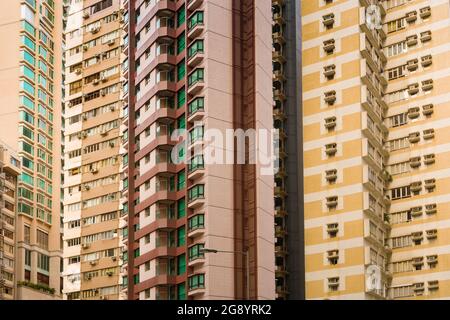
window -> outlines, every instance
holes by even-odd
[[[50,260],[49,256],[39,253],[38,252],[37,259],[37,265],[38,269],[42,269],[39,271],[44,271],[49,272],[50,266]]]
[[[186,66],[184,58],[177,66],[177,81],[178,81],[182,80],[185,76],[186,72]]]
[[[411,235],[405,235],[407,236],[403,236],[392,238],[392,248],[400,248],[410,246],[412,245],[412,240]]]
[[[186,16],[186,12],[184,4],[177,12],[177,27],[179,27],[185,22]]]
[[[400,187],[392,189],[391,190],[391,196],[392,200],[395,200],[410,197],[411,195],[410,190],[410,186],[402,186],[404,187]]]
[[[186,298],[186,286],[184,282],[177,285],[177,299],[180,300],[185,300]]]
[[[36,241],[39,247],[40,247],[47,250],[49,241],[48,233],[45,232],[38,229],[36,235]]]
[[[402,18],[392,21],[388,22],[387,25],[388,29],[388,33],[390,33],[395,32],[404,28],[405,26],[405,19],[403,16]]]
[[[196,26],[198,25],[202,25],[204,21],[204,12],[202,11],[198,11],[191,15],[191,16],[188,21],[188,30],[190,30]]]
[[[390,57],[401,54],[407,52],[407,46],[406,41],[401,41],[403,42],[396,43],[391,45],[387,47],[387,56]]]
[[[181,275],[185,273],[186,271],[186,259],[185,254],[183,254],[177,257],[177,275]]]
[[[197,68],[199,69],[195,69],[194,72],[191,73],[188,78],[188,85],[191,86],[196,83],[199,82],[203,82],[204,80],[204,69],[202,68]]]
[[[33,86],[28,82],[24,80],[22,80],[21,82],[20,80],[20,85],[21,89],[22,89],[28,93],[33,96],[35,95],[35,90]]]
[[[197,214],[189,219],[188,221],[188,225],[189,231],[195,230],[197,229],[204,228],[204,214]]]
[[[25,259],[25,266],[27,267],[31,267],[31,251],[27,249],[26,248],[24,253],[25,255],[24,261]]]
[[[186,92],[184,88],[181,88],[177,93],[177,108],[179,108],[183,106],[185,104],[186,100]]]
[[[177,54],[179,54],[185,49],[186,43],[185,33],[182,33],[177,39]]]
[[[200,185],[196,185],[188,190],[188,195],[189,201],[195,201],[193,200],[204,198],[204,185],[202,184],[198,184]]]
[[[398,138],[400,139],[391,140],[389,141],[389,145],[390,151],[393,151],[406,148],[409,147],[409,142],[408,137]]]
[[[406,68],[405,64],[397,67],[389,69],[388,72],[388,80],[394,80],[398,78],[403,77],[405,76]]]
[[[194,275],[188,278],[189,288],[189,290],[193,290],[203,288],[205,287],[205,283],[204,274],[196,274],[198,275]]]
[[[204,257],[204,253],[200,252],[202,251],[200,250],[204,248],[204,244],[197,244],[192,246],[188,248],[189,261],[192,261]]]
[[[186,236],[185,228],[184,226],[177,229],[177,245],[178,247],[183,246],[186,244],[186,239],[185,234]]]
[[[177,217],[178,219],[184,217],[186,214],[186,207],[185,198],[183,198],[177,201]]]
[[[26,244],[30,244],[30,241],[31,237],[30,239],[31,230],[30,226],[26,225],[24,225],[24,243]]]
[[[186,178],[185,171],[183,170],[177,174],[177,190],[179,191],[186,187]]]
[[[408,120],[407,114],[406,112],[404,113],[399,114],[389,117],[389,125],[390,127],[394,127],[401,126],[407,124],[407,118]]]

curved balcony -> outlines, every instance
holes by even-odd
[[[188,31],[187,36],[189,39],[193,39],[199,36],[204,30],[204,12],[202,11],[197,11],[191,15],[188,20],[187,25]]]

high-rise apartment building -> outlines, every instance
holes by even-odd
[[[304,299],[304,271],[303,200],[303,185],[302,126],[301,95],[301,63],[300,0],[272,0],[273,28],[273,46],[272,50],[273,70],[273,95],[274,99],[273,116],[273,127],[279,130],[279,148],[278,171],[275,176],[274,204],[275,210],[275,219],[276,299]]]
[[[78,299],[120,299],[121,232],[119,222],[121,214],[119,201],[122,188],[120,174],[121,119],[122,103],[121,54],[122,30],[121,25],[123,18],[120,0],[89,1],[85,0],[73,0],[68,3],[67,27],[65,31],[66,41],[65,57],[66,61],[65,133],[64,202],[64,298],[69,300]]]
[[[207,161],[205,140],[214,128],[225,136],[225,129],[272,129],[272,112],[271,7],[271,1],[223,0],[124,1],[128,34],[124,45],[129,67],[125,72],[128,82],[124,85],[128,129],[124,146],[128,151],[124,158],[126,173],[123,203],[128,223],[128,238],[124,240],[128,260],[124,266],[128,272],[126,293],[130,299],[219,299],[250,298],[275,299],[273,175],[263,175],[259,164],[212,164]],[[171,160],[173,148],[180,159],[190,159],[189,163],[178,163]],[[171,138],[172,131],[187,130],[180,138],[184,143]],[[233,146],[224,146],[224,151],[233,153]]]
[[[60,277],[60,185],[61,133],[62,67],[62,46],[63,10],[62,3],[49,0],[28,0],[24,1],[0,1],[0,39],[3,46],[0,56],[0,102],[2,109],[0,117],[1,138],[7,146],[16,146],[21,163],[21,172],[18,181],[16,228],[15,240],[17,244],[15,266],[18,286],[15,295],[16,299],[53,299],[60,295],[61,282]]]
[[[450,295],[448,271],[449,242],[447,238],[449,218],[448,182],[449,178],[448,143],[449,70],[449,38],[450,8],[448,0],[423,1],[419,0],[357,1],[315,0],[302,2],[303,114],[304,156],[306,291],[307,299],[448,299]]]
[[[17,284],[16,279],[16,233],[17,205],[18,183],[18,177],[21,171],[19,158],[16,153],[0,143],[0,300],[11,300],[17,298],[15,293]]]

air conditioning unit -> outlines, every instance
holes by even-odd
[[[423,106],[422,107],[422,111],[423,115],[427,116],[431,115],[434,111],[434,105],[432,104],[428,104]]]
[[[336,125],[336,120],[337,120],[335,116],[331,116],[333,117],[329,117],[325,119],[325,128],[329,129],[333,129]]]
[[[412,182],[410,185],[410,191],[415,193],[416,192],[420,192],[422,188],[422,182],[420,181],[416,181],[418,182]]]
[[[428,129],[423,131],[423,138],[426,140],[433,139],[435,135],[434,130],[435,129]]]
[[[113,46],[115,43],[115,39],[111,39],[109,40],[105,43],[109,46]]]
[[[411,23],[417,20],[417,11],[412,11],[407,13],[406,12],[405,20],[409,23]]]
[[[338,197],[336,196],[330,196],[332,197],[327,197],[326,200],[326,204],[329,209],[332,209],[337,207],[338,203]]]
[[[112,271],[108,271],[107,273],[106,271],[107,276],[111,277],[112,275],[113,277],[113,272]]]
[[[89,243],[86,243],[82,244],[82,246],[83,249],[87,249],[91,246],[90,245]]]
[[[100,92],[101,96],[105,96],[106,95],[106,91],[105,90],[101,90]]]
[[[108,131],[106,130],[102,130],[100,133],[101,136],[105,136],[108,135]]]
[[[91,170],[90,168],[90,173],[96,174],[97,172],[98,174],[98,169],[96,168],[92,168]]]
[[[87,115],[85,114],[82,115],[82,120],[85,121],[88,119]]]
[[[418,69],[418,59],[413,59],[408,61],[406,67],[408,70],[409,71],[414,71]]]
[[[91,262],[90,260],[90,265],[93,266],[97,265],[97,260],[92,260]]]
[[[412,265],[415,266],[422,266],[424,264],[423,259],[423,257],[415,257],[417,258],[413,258],[412,261]]]
[[[336,263],[339,258],[339,250],[329,250],[331,251],[327,251],[327,258],[329,261],[334,260],[336,260]]]
[[[335,76],[336,72],[336,68],[335,64],[333,64],[324,67],[324,76],[328,78],[328,79],[332,79]]]
[[[427,230],[427,239],[429,240],[436,239],[437,237],[437,229],[432,229],[434,230]]]
[[[422,214],[422,206],[418,206],[416,207],[412,207],[410,210],[411,216],[416,217],[421,216]]]
[[[421,63],[423,67],[427,67],[431,65],[432,63],[432,55],[428,55],[421,57]]]
[[[108,80],[108,78],[104,75],[101,76],[101,81],[103,82],[107,82]]]
[[[82,49],[83,47],[83,51],[86,51],[90,48],[86,45],[83,45]]]
[[[413,36],[409,36],[406,38],[406,42],[409,47],[416,45],[418,43],[417,36],[418,35],[411,35]]]
[[[117,257],[116,256],[112,256],[111,259],[112,261],[116,261],[117,259]]]
[[[420,17],[423,19],[425,19],[431,16],[431,7],[429,6],[425,7],[420,9]]]
[[[115,146],[114,142],[109,142],[109,146],[112,148],[116,147]]]
[[[437,213],[437,205],[435,204],[427,204],[429,205],[425,205],[426,214],[433,214]]]
[[[433,264],[437,264],[438,260],[438,256],[436,255],[429,255],[431,256],[427,256],[427,263],[433,265]]]
[[[99,79],[94,79],[93,81],[93,85],[98,85],[100,83]]]
[[[335,48],[335,41],[334,39],[330,39],[323,42],[323,48],[326,53],[330,54],[334,52]]]
[[[408,90],[407,88],[409,95],[414,95],[418,93],[419,91],[419,84],[417,83],[412,84],[408,85]]]
[[[115,111],[115,107],[116,106],[112,105],[109,107],[110,111]]]
[[[428,289],[431,290],[435,290],[439,289],[439,281],[437,280],[431,280],[433,281],[428,281]]]
[[[425,180],[425,188],[430,191],[431,190],[433,190],[436,186],[436,179],[432,178],[433,179],[429,179]]]
[[[422,32],[420,35],[421,42],[427,42],[431,40],[432,39],[432,35],[431,31],[424,31],[426,32]]]
[[[325,152],[328,156],[332,156],[336,154],[337,152],[337,144],[335,143],[331,143],[326,145],[325,146]]]
[[[433,89],[433,80],[431,79],[426,80],[422,81],[422,90],[424,91],[428,91],[432,89]]]
[[[418,107],[413,107],[408,109],[408,118],[413,119],[418,118],[420,115],[420,108]]]
[[[90,186],[88,185],[84,185],[84,189],[85,191],[89,191],[90,190]]]
[[[328,170],[324,173],[326,173],[326,177],[325,175],[327,181],[329,182],[333,182],[337,180],[337,169],[330,169],[332,170]]]
[[[89,12],[85,11],[83,14],[83,18],[85,19],[89,18],[90,15]]]
[[[410,158],[409,163],[410,161],[410,165],[412,168],[416,168],[420,167],[421,163],[421,158],[419,155],[418,157],[414,157]]]
[[[83,131],[82,133],[82,137],[84,140],[87,136],[87,132]]]
[[[324,93],[324,98],[325,102],[329,104],[329,105],[333,105],[336,100],[336,91],[332,90]]]
[[[324,26],[328,28],[332,27],[335,21],[333,12],[329,14],[325,15],[321,18],[323,18],[323,22]]]
[[[84,278],[87,280],[91,280],[92,279],[92,275],[88,275]]]
[[[327,232],[331,237],[335,237],[337,234],[339,230],[339,226],[338,223],[332,223],[327,225]]]
[[[82,69],[81,68],[77,68],[76,70],[75,68],[75,73],[76,75],[80,75],[82,73]]]
[[[413,132],[415,133],[410,133],[408,137],[408,139],[410,143],[416,143],[420,141],[420,132]]]
[[[95,34],[99,32],[100,28],[100,26],[97,26],[93,28],[89,31],[93,34]]]
[[[422,241],[423,239],[423,232],[419,231],[420,232],[413,232],[411,235],[411,237],[412,241],[416,242],[418,241]]]

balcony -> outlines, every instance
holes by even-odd
[[[337,169],[333,169],[331,170],[327,170],[326,172],[326,176],[325,176],[327,181],[331,183],[335,182],[337,179]]]
[[[188,237],[192,237],[193,238],[195,237],[203,234],[205,230],[205,214],[201,213],[193,216],[189,218],[188,223]]]
[[[423,232],[413,232],[411,235],[411,237],[412,241],[417,242],[418,242],[423,240]],[[418,264],[422,263],[423,265],[423,259],[420,260],[420,262],[418,261]]]
[[[281,63],[282,64],[286,62],[286,60],[281,49],[277,50],[272,51],[272,60],[275,62]]]
[[[277,278],[281,278],[287,275],[288,273],[285,267],[283,266],[276,266],[275,273],[275,275]]]
[[[188,190],[188,207],[191,208],[197,208],[205,204],[204,184],[200,184],[192,187]]]
[[[420,9],[420,15],[421,19],[426,19],[430,17],[431,15],[431,7],[429,6],[425,7]]]
[[[199,36],[204,30],[204,12],[202,11],[196,11],[188,20],[187,25],[188,31],[187,35],[189,39],[193,39]]]
[[[189,46],[187,55],[188,57],[187,63],[189,67],[193,68],[195,67],[203,61],[204,57],[204,41],[202,40],[196,40],[193,44]]]
[[[428,189],[426,190],[431,191],[435,189],[436,185],[436,179],[432,178],[433,179],[429,179],[425,180],[425,189]]]
[[[409,160],[411,168],[416,168],[420,167],[421,163],[421,158],[420,156],[418,157],[413,157],[409,159],[411,160]]]
[[[334,78],[334,77],[336,73],[336,67],[333,63],[332,65],[326,66],[324,68],[324,73],[323,73],[326,78],[330,79]]]
[[[288,213],[287,212],[285,209],[280,206],[276,207],[275,208],[275,218],[282,218],[286,217]]]
[[[274,189],[274,193],[275,197],[279,197],[283,198],[287,196],[287,194],[284,188],[285,187],[279,186],[275,186]]]
[[[337,152],[337,144],[335,143],[330,143],[332,144],[327,144],[325,147],[325,151],[326,155],[330,156],[334,156]]]
[[[335,23],[334,14],[332,13],[327,15],[326,15],[322,17],[322,19],[323,25],[327,28],[331,28],[334,24]]]
[[[188,105],[188,122],[195,123],[193,122],[199,121],[204,118],[205,113],[204,106],[205,102],[203,97],[199,97],[191,101]]]
[[[204,175],[204,162],[203,155],[197,155],[192,158],[191,158],[189,163],[188,164],[188,179],[194,180]]]
[[[284,90],[280,89],[279,90],[278,88],[273,90],[273,93],[275,100],[283,101],[287,98],[286,97],[284,93]]]
[[[275,248],[275,255],[278,257],[283,257],[287,255],[287,248],[286,250],[285,246],[281,245],[276,245]]]
[[[422,43],[426,42],[431,41],[432,37],[432,35],[431,31],[425,31],[420,34],[420,38]]]
[[[422,210],[422,206],[418,206],[416,207],[412,207],[410,210],[411,216],[413,217],[417,217],[421,216],[423,212]]]
[[[423,68],[430,66],[432,63],[432,55],[427,55],[422,57],[421,56],[421,61],[422,67],[425,67]]]
[[[408,118],[413,119],[418,118],[420,115],[420,108],[418,107],[412,107],[414,108],[409,108],[408,111]]]
[[[336,91],[332,90],[324,93],[324,100],[327,104],[332,105],[335,103],[336,99]]]
[[[410,185],[410,191],[414,193],[420,192],[422,189],[422,182],[420,181],[416,181],[418,182],[412,182]]]
[[[336,196],[330,196],[332,197],[327,197],[326,200],[326,204],[329,209],[335,209],[338,205],[338,197]]]
[[[431,79],[423,81],[422,82],[422,90],[425,91],[431,91],[429,90],[433,89],[433,80]]]
[[[284,44],[285,42],[285,38],[282,31],[277,31],[272,33],[272,37],[274,41],[275,42],[280,44]]]
[[[429,140],[434,138],[435,136],[435,134],[434,129],[428,129],[423,131],[423,137],[425,140]]]
[[[418,132],[413,132],[415,133],[410,133],[408,137],[409,142],[412,143],[416,143],[420,141],[420,133]]]
[[[437,229],[433,229],[431,230],[427,230],[426,232],[426,236],[428,240],[433,240],[437,238],[437,231],[438,233]]]
[[[188,77],[188,94],[192,96],[196,94],[204,88],[204,69],[202,68],[196,68]]]
[[[410,72],[414,71],[418,69],[418,59],[414,59],[407,61],[407,63],[406,67]]]

